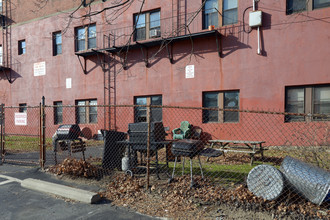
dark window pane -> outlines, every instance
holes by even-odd
[[[88,29],[88,49],[95,48],[96,48],[96,25],[91,25]]]
[[[57,55],[62,53],[62,38],[61,33],[54,33],[54,54],[52,55]]]
[[[305,97],[304,90],[305,92],[304,88],[288,88],[286,92],[286,104],[285,111],[289,113],[304,113],[304,95]],[[304,120],[304,116],[287,115],[286,117],[286,121],[299,121]]]
[[[77,110],[77,123],[86,123],[86,107],[83,105],[86,105],[86,102],[84,101],[78,101],[77,104],[78,105]]]
[[[25,104],[19,104],[19,112],[23,113],[26,112],[27,112],[27,104],[23,103]]]
[[[57,45],[56,48],[56,54],[62,54],[62,45]]]
[[[90,101],[89,102],[89,123],[97,123],[97,100],[92,100]]]
[[[314,105],[313,113],[316,114],[325,114],[330,115],[330,87],[315,87],[314,90],[314,96],[313,101],[314,99],[313,107]],[[314,117],[314,119],[323,119],[320,117]],[[325,119],[330,119],[328,118],[322,118]]]
[[[313,3],[313,8],[317,8],[330,7],[330,0],[314,0]]]
[[[136,29],[135,40],[136,41],[145,40],[146,38],[146,29],[144,28],[138,28],[140,29]]]
[[[78,40],[77,51],[81,51],[85,50],[85,40]]]
[[[213,107],[218,108],[218,92],[211,92],[209,93],[204,93],[203,96],[203,107],[207,108],[211,108]],[[204,123],[211,122],[218,122],[218,111],[214,110],[203,110],[203,121]]]
[[[145,14],[139,14],[141,15],[137,15],[136,14],[135,19],[136,28],[145,28],[146,24],[146,19],[144,18],[146,18]]]
[[[228,25],[237,23],[237,8],[229,10],[223,12],[223,25]]]
[[[239,108],[239,92],[225,92],[224,95],[224,109],[233,109],[238,110]],[[239,112],[233,111],[225,111],[224,114],[224,122],[238,122],[239,120]]]
[[[89,38],[88,41],[88,49],[95,48],[96,48],[96,38]]]
[[[150,29],[157,28],[155,27],[160,27],[160,11],[155,11],[157,12],[151,12],[150,15]]]
[[[85,28],[83,27],[77,29],[77,34],[76,38],[77,42],[77,51],[81,51],[85,50],[85,42],[86,38],[85,34],[86,36]]]
[[[135,116],[134,118],[135,122],[145,122],[146,120],[147,113],[146,108],[147,107],[135,107]],[[147,98],[145,97],[139,97],[135,98],[135,105],[147,105]]]
[[[55,102],[54,105],[55,106],[54,109],[54,124],[58,124],[63,123],[63,111],[62,102]]]
[[[287,0],[287,14],[291,14],[295,12],[300,12],[306,10],[306,6],[307,2],[306,0]]]
[[[214,25],[216,28],[218,25],[218,0],[206,0],[204,7],[203,14],[203,29],[207,29],[210,25]]]
[[[21,40],[23,41],[19,41],[18,44],[18,54],[21,55],[26,53],[26,44],[25,40]]]
[[[152,122],[157,121],[162,121],[162,108],[151,108],[151,120]],[[160,106],[162,106],[162,96],[151,96],[151,105]]]

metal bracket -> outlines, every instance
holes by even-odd
[[[79,62],[82,68],[85,75],[87,74],[87,69],[86,71],[87,67],[87,62],[85,56],[84,56],[77,54]],[[81,56],[82,56],[84,60],[84,64],[82,64],[80,57]]]
[[[135,43],[138,44],[140,47],[143,58],[144,57],[143,61],[144,60],[146,68],[147,67],[149,67],[148,52],[148,48],[144,45],[137,42]],[[146,51],[146,53],[144,53],[144,48]]]
[[[217,32],[215,32],[215,36],[216,40],[217,51],[220,58],[222,55],[222,50],[221,39],[219,39],[219,33]]]
[[[168,44],[169,43],[165,42],[166,46],[166,48],[168,55],[169,60],[172,65],[174,63],[173,56],[173,45],[171,41],[170,46],[170,50]]]
[[[5,76],[6,76],[6,78],[11,85],[13,82],[12,77],[12,73],[11,75],[12,71],[11,68],[7,68],[7,67],[0,66],[0,68]],[[7,70],[9,70],[9,77],[7,74]]]

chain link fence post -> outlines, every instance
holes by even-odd
[[[4,134],[3,136],[4,130],[4,104],[1,104],[0,107],[0,122],[1,130],[0,132],[1,138],[0,142],[1,141],[0,151],[1,155],[1,165],[4,161]]]
[[[46,147],[45,143],[46,139],[45,133],[46,127],[46,122],[45,105],[45,98],[43,95],[42,99],[42,103],[40,103],[40,165],[43,170],[46,160]]]
[[[147,191],[149,191],[149,187],[150,183],[149,184],[150,176],[150,132],[151,128],[150,127],[151,117],[150,104],[150,100],[148,104],[147,102],[147,122],[148,126],[147,131],[147,174],[146,187]]]

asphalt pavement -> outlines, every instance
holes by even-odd
[[[96,204],[87,204],[57,197],[57,196],[28,189],[22,187],[20,183],[23,179],[31,178],[68,186],[73,184],[58,179],[51,175],[42,171],[38,167],[17,165],[3,163],[0,167],[0,220],[18,220],[22,219],[27,220],[41,220],[45,219],[49,220],[62,219],[77,219],[81,220],[86,219],[100,220],[105,219],[139,219],[143,220],[154,219],[158,219],[136,213],[129,209],[113,206],[110,201],[103,200]],[[78,185],[74,187],[95,192],[101,190],[94,186]]]

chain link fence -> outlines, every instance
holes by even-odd
[[[45,159],[45,167],[57,174],[66,174],[100,179],[107,176],[129,188],[134,186],[121,182],[131,175],[138,183],[137,188],[147,188],[159,193],[164,201],[171,198],[167,205],[177,206],[172,197],[179,198],[182,203],[189,208],[196,199],[216,203],[221,201],[258,210],[275,210],[287,213],[292,212],[322,218],[329,217],[330,161],[330,128],[329,115],[309,115],[274,112],[161,106],[136,106],[130,105],[122,106],[80,105],[76,106],[49,106],[27,107],[22,114],[22,109],[11,107],[4,107],[5,118],[1,130],[3,160],[27,161],[37,163]],[[134,204],[136,194],[127,189],[123,190],[113,182],[107,195],[114,201],[123,201]],[[41,149],[45,149],[45,158],[42,157]],[[43,109],[45,114],[44,121],[42,116]]]

